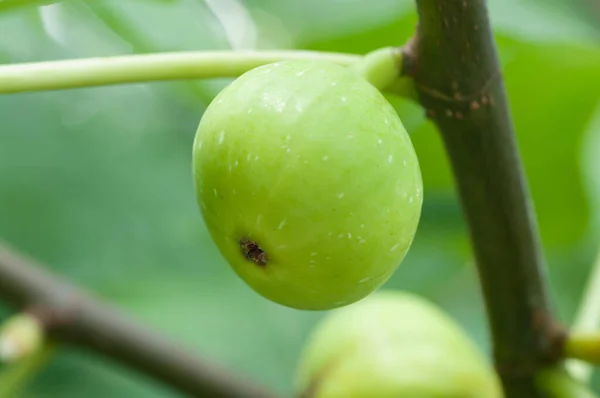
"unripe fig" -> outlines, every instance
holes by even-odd
[[[217,247],[238,275],[257,292],[270,300],[289,307],[318,310],[343,306],[365,297],[385,282],[403,259],[415,235],[422,204],[422,182],[418,161],[411,142],[395,110],[377,89],[351,69],[328,62],[293,60],[258,67],[240,76],[218,94],[205,111],[198,128],[193,147],[193,162],[195,189],[203,218]]]
[[[10,363],[18,361],[30,355],[41,348],[44,340],[44,336],[43,327],[37,318],[29,314],[24,313],[15,315],[10,318],[0,326],[0,362]]]
[[[296,374],[296,389],[299,397],[306,398],[499,398],[503,395],[498,378],[485,357],[457,324],[440,309],[424,299],[412,294],[398,291],[380,291],[357,303],[329,313],[313,331],[302,354]]]

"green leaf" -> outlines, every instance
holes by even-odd
[[[304,340],[322,313],[299,312],[275,305],[259,297],[239,280],[219,255],[200,219],[191,184],[191,144],[203,107],[227,81],[193,82],[201,96],[178,89],[187,84],[160,83],[5,96],[0,96],[0,237],[46,263],[50,269],[80,284],[203,357],[263,383],[283,394],[291,392],[291,377]],[[24,8],[0,15],[0,61],[18,62],[142,52],[251,47],[264,48],[306,48],[364,53],[378,47],[403,44],[413,33],[417,22],[413,1],[383,0],[374,5],[369,2],[251,0],[154,2],[113,0],[100,2],[68,0],[42,9]],[[531,2],[494,0],[490,3],[519,142],[546,245],[553,249],[576,248],[571,252],[548,251],[559,307],[569,309],[579,290],[586,262],[578,243],[592,225],[600,184],[595,163],[582,173],[581,150],[592,146],[583,140],[597,106],[600,63],[597,45],[589,44],[595,35],[574,13]],[[488,350],[487,327],[474,266],[470,263],[467,233],[440,138],[418,105],[396,98],[390,98],[411,134],[420,158],[426,191],[422,219],[413,247],[387,287],[414,291],[432,298],[458,319],[481,346]],[[63,352],[29,389],[27,397],[89,397],[176,397],[175,392],[92,354],[71,350]]]
[[[510,53],[503,65],[503,69],[519,144],[539,221],[543,239],[547,245],[562,248],[582,240],[590,225],[590,204],[584,189],[580,162],[582,137],[598,100],[600,93],[591,82],[600,81],[600,48],[573,44],[532,45],[506,39],[500,43],[503,50]]]

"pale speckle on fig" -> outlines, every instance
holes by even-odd
[[[277,112],[282,113],[284,110],[286,106],[286,102],[284,101],[280,101],[276,103],[274,107]]]
[[[410,205],[408,196],[402,197],[403,190],[414,196],[419,180],[418,162],[409,139],[394,109],[376,89],[345,67],[317,62],[285,61],[243,75],[221,91],[218,100],[210,104],[204,114],[197,133],[198,143],[194,149],[194,178],[204,183],[206,192],[196,189],[203,216],[220,251],[242,279],[259,293],[280,304],[303,309],[327,309],[356,301],[380,286],[402,260],[401,254],[410,243],[418,222],[420,200]],[[270,261],[266,269],[252,265],[238,253],[240,234],[255,238],[268,253]],[[209,192],[214,188],[218,191],[216,200]],[[227,132],[220,143],[220,131]],[[401,159],[408,161],[403,169]]]
[[[400,244],[399,243],[395,244],[395,245],[391,247],[390,251],[392,252],[396,250],[399,246]]]
[[[279,224],[277,228],[279,230],[280,230],[286,225],[287,221],[287,219],[283,219]]]
[[[219,136],[218,140],[220,146],[224,141],[225,133],[225,131],[223,130],[221,130],[220,134],[219,132]]]

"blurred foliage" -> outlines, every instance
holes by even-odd
[[[0,237],[64,275],[201,355],[284,393],[289,392],[291,379],[305,337],[322,313],[289,310],[262,299],[236,278],[215,249],[198,213],[191,185],[191,142],[204,108],[228,80],[158,83],[0,96]],[[600,15],[593,13],[589,0],[555,0],[542,3],[522,0],[493,0],[490,9],[523,161],[539,220],[557,306],[564,322],[570,322],[598,245],[598,222],[600,131]],[[378,47],[403,44],[413,33],[417,19],[412,0],[361,1],[357,0],[103,0],[70,0],[42,7],[7,8],[0,16],[0,62],[10,63],[160,51],[260,48],[296,48],[363,53]],[[476,275],[470,259],[468,238],[439,136],[414,103],[390,97],[411,134],[421,162],[426,188],[422,220],[413,248],[387,287],[411,290],[434,300],[462,323],[483,349],[488,349],[486,325]],[[25,397],[90,397],[167,397],[176,395],[144,377],[91,354],[64,349],[28,388]]]

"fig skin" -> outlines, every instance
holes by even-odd
[[[220,92],[206,109],[197,130],[193,147],[194,184],[200,210],[209,232],[220,252],[238,275],[255,291],[271,301],[296,309],[321,310],[343,306],[364,298],[388,280],[405,256],[414,238],[422,208],[422,180],[417,157],[409,137],[397,113],[381,93],[353,70],[330,62],[291,60],[260,66],[243,74]]]
[[[376,292],[358,303],[330,312],[314,329],[303,351],[297,370],[295,384],[297,396],[304,398],[389,398],[405,397],[416,398],[502,398],[503,394],[499,380],[488,360],[460,327],[440,309],[425,299],[406,292],[388,290]]]

